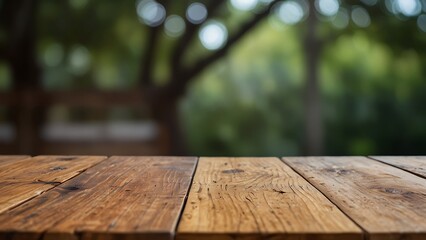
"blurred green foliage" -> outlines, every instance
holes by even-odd
[[[194,84],[182,105],[183,119],[192,152],[208,155],[277,155],[282,154],[291,155],[298,154],[302,130],[302,118],[301,91],[303,83],[303,63],[301,51],[295,29],[275,29],[266,21],[244,39],[230,52],[228,56],[203,74]]]
[[[325,132],[325,155],[405,154],[425,154],[426,138],[426,65],[425,47],[426,33],[419,32],[413,20],[400,20],[379,11],[372,18],[373,24],[364,30],[351,27],[345,30],[334,30],[329,23],[321,23],[321,37],[325,42],[319,67],[321,90],[323,102],[323,120]],[[305,72],[303,48],[301,43],[304,29],[303,24],[290,27],[270,19],[261,23],[222,59],[203,72],[193,83],[181,103],[181,116],[190,152],[195,155],[301,155],[303,128],[303,95]],[[38,17],[38,44],[39,60],[43,67],[43,84],[46,89],[70,89],[95,88],[104,90],[132,88],[136,86],[147,28],[137,20],[134,1],[103,1],[99,4],[84,0],[41,1]],[[167,64],[169,50],[176,40],[165,37],[161,42],[157,61],[165,63],[156,65],[155,78],[159,83],[170,73]],[[10,74],[6,65],[0,62],[0,89],[8,89],[10,85]],[[206,53],[197,41],[189,54],[188,65],[198,56]],[[223,17],[225,22],[232,25],[237,17]],[[69,116],[60,109],[52,113]],[[121,115],[130,115],[119,111]]]
[[[193,87],[183,105],[183,117],[191,148],[195,154],[220,155],[298,155],[302,153],[303,115],[303,94],[304,66],[299,29],[295,27],[278,29],[269,24],[262,24],[224,59],[205,73]],[[323,102],[323,121],[325,132],[325,155],[423,154],[426,141],[426,105],[425,58],[421,50],[408,46],[403,47],[394,42],[385,42],[368,29],[364,30],[357,29],[338,35],[332,42],[326,45],[320,64],[320,79]],[[403,28],[403,22],[398,28]],[[424,33],[414,32],[418,35]]]

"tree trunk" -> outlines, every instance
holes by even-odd
[[[178,156],[187,155],[187,152],[185,135],[182,128],[180,119],[179,108],[179,101],[175,101],[168,106],[167,111],[167,118],[163,121],[168,130],[170,134],[169,138],[171,146],[170,147],[171,154],[174,155]]]
[[[263,10],[241,25],[239,29],[235,31],[229,38],[225,46],[205,57],[198,60],[195,64],[190,67],[186,67],[181,64],[186,51],[188,50],[192,39],[197,35],[199,25],[189,25],[184,35],[181,39],[172,55],[170,62],[171,74],[171,80],[163,87],[154,88],[151,98],[151,108],[154,113],[156,120],[166,124],[168,126],[171,140],[171,145],[173,154],[185,154],[186,149],[178,114],[178,102],[184,96],[190,82],[199,74],[219,59],[225,56],[230,48],[240,41],[241,39],[264,19],[269,16],[272,8],[279,0],[273,0]],[[153,65],[147,61],[155,61],[154,58],[143,60],[145,68],[142,71],[141,76],[150,75],[150,69]],[[214,13],[216,9],[223,5],[226,1],[222,0],[212,1],[209,7],[209,13]],[[147,79],[153,79],[146,76],[139,79],[144,87],[150,87],[143,82]],[[144,57],[156,56],[149,53]],[[157,42],[152,40],[146,43],[153,43]],[[147,49],[154,49],[149,46]]]
[[[315,9],[313,1],[310,1],[310,12],[307,23],[307,30],[304,41],[306,68],[306,85],[304,95],[305,121],[305,138],[304,155],[321,155],[323,152],[323,135],[321,111],[321,105],[320,86],[318,76],[318,66],[322,45],[316,33],[318,23],[315,14]]]
[[[4,2],[3,11],[7,13],[5,27],[8,35],[7,54],[7,60],[9,64],[13,81],[13,90],[17,99],[17,106],[11,110],[11,117],[16,129],[17,153],[22,154],[36,154],[36,145],[38,142],[41,118],[46,109],[38,109],[34,106],[35,96],[34,92],[38,92],[40,85],[40,79],[41,71],[36,58],[36,34],[35,25],[36,19],[37,1],[30,0],[20,1],[10,0]]]
[[[172,88],[165,87],[163,88],[157,88],[152,94],[149,99],[149,109],[151,109],[154,119],[158,123],[164,126],[168,140],[169,155],[174,155],[179,156],[187,154],[186,143],[184,135],[181,124],[179,113],[179,102],[183,96],[179,94],[177,90]]]

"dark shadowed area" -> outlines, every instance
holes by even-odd
[[[181,0],[177,1],[167,0],[0,0],[0,154],[184,155],[271,156],[296,155],[405,155],[426,154],[426,0]]]

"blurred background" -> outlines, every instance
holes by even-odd
[[[253,156],[314,155],[366,155],[370,154],[403,155],[426,154],[426,0],[178,0],[101,0],[0,0],[0,154],[201,155]]]

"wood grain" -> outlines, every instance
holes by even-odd
[[[426,239],[426,180],[402,170],[364,157],[298,157],[294,158],[284,158],[283,160],[312,183],[352,219],[365,229],[372,240],[394,240],[398,239],[411,240]]]
[[[15,160],[25,158],[31,157],[27,155],[0,155],[0,162],[8,161],[9,160],[13,160],[11,161]]]
[[[171,239],[187,193],[196,164],[196,158],[182,157],[112,157],[86,171],[77,177],[36,198],[0,215],[0,239],[19,239],[23,236],[27,239],[145,239]]]
[[[404,157],[400,156],[371,156],[371,158],[394,166],[405,170],[422,177],[426,179],[426,156],[408,156]]]
[[[306,181],[277,158],[200,158],[188,200],[179,224],[177,235],[177,239],[284,239],[288,240],[299,239],[362,239],[362,231],[324,196]]]
[[[97,156],[81,156],[77,157],[65,156],[39,156],[31,158],[17,158],[14,160],[5,160],[0,166],[0,213],[18,205],[60,184],[77,175],[83,171],[105,159],[105,157]]]
[[[4,155],[0,155],[0,167],[4,165],[7,165],[15,162],[18,161],[29,158],[31,156],[23,155],[8,155],[10,156]]]

